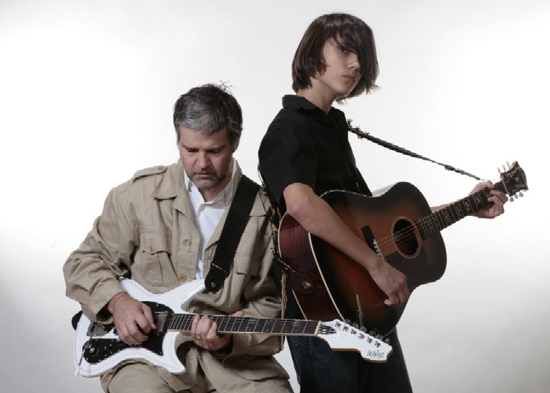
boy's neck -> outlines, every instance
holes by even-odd
[[[313,104],[322,110],[326,113],[329,112],[334,101],[334,98],[322,95],[318,92],[312,87],[298,90],[296,94],[301,97],[305,98]]]

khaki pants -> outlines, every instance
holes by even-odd
[[[176,390],[164,380],[155,368],[143,363],[133,363],[119,369],[112,378],[108,386],[107,393],[215,393],[217,391],[200,367],[187,368],[188,372],[178,376],[185,385],[193,387],[188,389]],[[249,387],[250,391],[274,393],[292,393],[292,389],[287,379],[272,378],[259,381],[250,381]]]
[[[111,381],[108,388],[109,393],[175,393],[177,392],[165,381],[155,369],[145,364],[139,363],[133,363],[118,370]],[[184,390],[177,393],[211,393],[216,391],[204,374],[199,371],[195,381],[196,385],[192,388],[188,390]]]

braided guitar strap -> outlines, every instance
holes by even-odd
[[[399,153],[424,160],[444,167],[446,170],[453,171],[460,174],[468,176],[481,181],[482,179],[476,176],[465,171],[446,164],[440,163],[398,146],[375,137],[366,132],[362,131],[357,127],[351,125],[352,120],[348,120],[348,130],[353,133],[357,135],[361,139],[367,139],[377,144]]]

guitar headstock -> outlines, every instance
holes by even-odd
[[[317,336],[327,341],[332,350],[358,351],[364,359],[374,362],[386,362],[393,349],[389,344],[366,333],[340,320],[335,320],[328,322],[323,322]]]
[[[511,202],[512,201],[524,195],[520,191],[528,190],[527,181],[525,173],[516,160],[512,165],[508,164],[508,169],[504,168],[505,172],[500,172],[502,187],[502,191],[506,193],[510,198]]]

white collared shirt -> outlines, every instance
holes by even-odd
[[[201,235],[201,242],[199,248],[199,253],[197,262],[196,279],[204,279],[204,262],[204,252],[209,241],[213,233],[218,225],[225,210],[229,204],[233,193],[236,170],[236,160],[233,159],[232,166],[232,173],[231,178],[227,185],[210,201],[205,201],[201,193],[193,182],[192,182],[184,170],[184,183],[189,194],[190,199],[194,209],[197,225]]]

